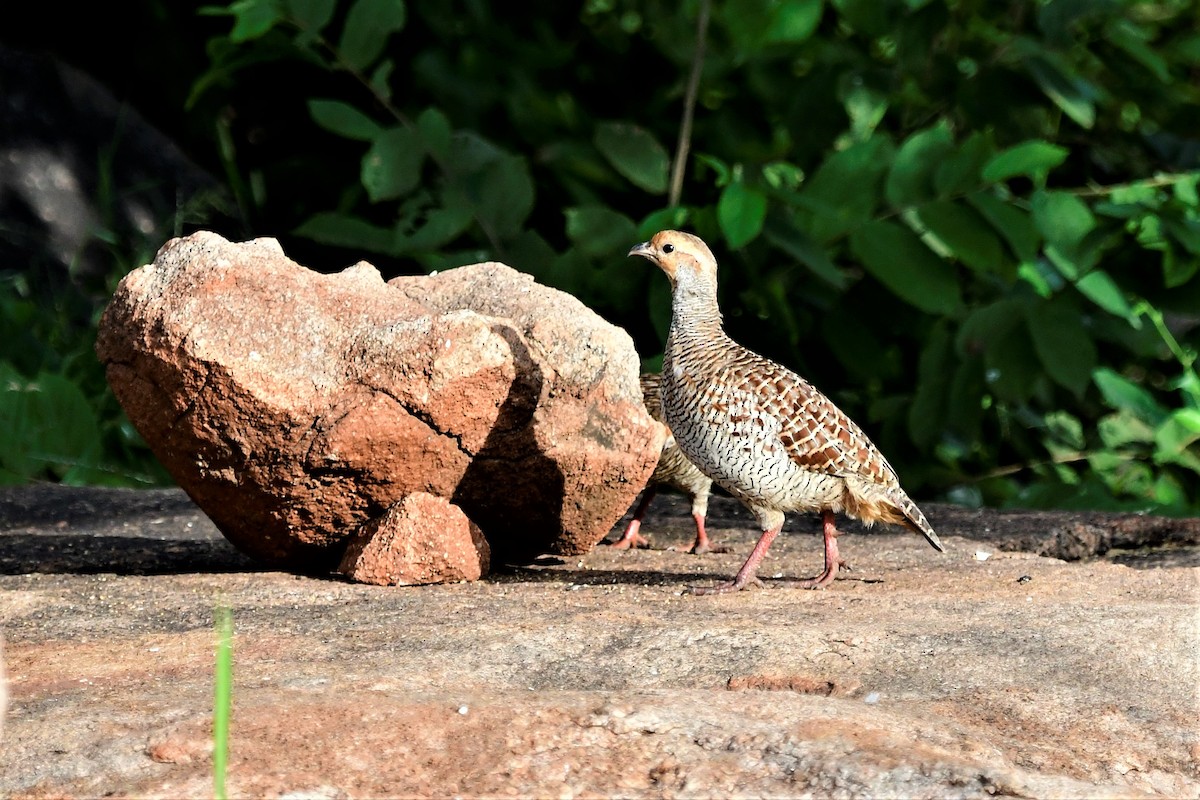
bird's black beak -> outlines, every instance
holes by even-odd
[[[630,249],[627,255],[632,256],[637,255],[649,258],[652,251],[651,243],[647,241],[636,245]]]

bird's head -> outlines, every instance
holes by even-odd
[[[657,233],[649,240],[633,247],[628,254],[642,256],[658,266],[670,279],[673,285],[691,278],[699,278],[715,285],[717,264],[713,254],[703,240],[692,234],[674,230],[665,230]]]

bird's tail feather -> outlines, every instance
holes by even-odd
[[[917,505],[906,497],[900,506],[905,518],[905,522],[912,530],[923,535],[930,545],[940,552],[945,552],[945,547],[940,541],[937,535]]]

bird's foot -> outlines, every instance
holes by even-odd
[[[716,554],[733,552],[728,546],[715,544],[710,541],[701,542],[697,540],[687,552],[698,555],[705,554]]]
[[[729,582],[710,587],[704,587],[688,586],[688,593],[696,595],[710,595],[725,594],[739,591],[751,586],[758,588],[766,588],[761,580],[756,577],[745,581],[734,580]]]
[[[626,534],[619,539],[609,544],[609,547],[616,549],[646,549],[650,548],[650,544],[646,538],[635,532]]]
[[[810,589],[824,589],[834,581],[839,569],[851,570],[847,563],[839,559],[838,561],[826,566],[825,570],[814,578],[802,581],[798,584],[801,588]]]

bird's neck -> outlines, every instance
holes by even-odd
[[[694,344],[704,344],[711,346],[726,339],[717,298],[716,282],[691,273],[681,273],[673,288],[672,317],[667,346],[668,353],[681,353]]]

